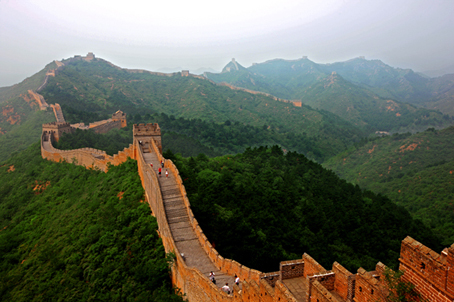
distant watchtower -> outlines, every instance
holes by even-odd
[[[42,128],[42,132],[51,134],[52,139],[56,142],[58,142],[63,133],[73,133],[73,129],[68,122],[51,122],[51,123],[43,124]]]
[[[127,127],[127,125],[126,114],[124,113],[120,110],[119,110],[113,114],[112,117],[112,121],[120,121],[121,123],[121,128],[126,127]]]
[[[160,126],[156,123],[151,123],[147,124],[134,124],[133,127],[133,133],[134,139],[141,141],[145,144],[151,142],[152,138],[154,140],[158,148],[160,153],[162,154],[161,131]]]
[[[90,51],[84,59],[89,62],[89,61],[93,61],[91,60],[95,59],[95,55],[91,52]]]

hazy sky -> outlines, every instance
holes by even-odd
[[[232,0],[169,0],[127,1],[105,0],[0,0],[0,87],[14,84],[39,71],[49,62],[92,52],[97,56],[125,68],[138,68],[156,71],[165,68],[179,68],[193,70],[203,67],[208,67],[220,71],[233,57],[245,67],[274,58],[297,59],[305,55],[317,63],[329,63],[346,60],[362,55],[369,59],[379,59],[394,67],[411,68],[417,71],[432,70],[454,65],[454,1],[450,0]]]

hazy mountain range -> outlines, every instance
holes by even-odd
[[[301,100],[305,103],[310,103],[307,99],[307,94],[316,84],[334,73],[345,80],[343,86],[349,81],[352,85],[345,89],[366,89],[375,94],[374,98],[408,103],[420,107],[438,110],[445,114],[454,115],[454,75],[446,75],[435,78],[427,78],[409,69],[395,68],[385,64],[379,60],[367,60],[361,57],[346,61],[329,64],[317,64],[304,57],[297,60],[287,60],[277,59],[268,61],[245,68],[234,60],[226,65],[221,73],[204,73],[207,78],[216,82],[225,82],[235,86],[242,87],[253,90],[262,91],[284,99]],[[314,98],[312,97],[312,105],[314,105]],[[332,102],[336,101],[331,97]]]

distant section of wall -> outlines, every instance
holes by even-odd
[[[62,110],[59,104],[57,103],[55,104],[51,104],[50,107],[52,108],[57,122],[65,122],[65,121]]]
[[[57,67],[53,69],[48,70],[46,73],[45,80],[44,78],[43,84],[42,84],[35,90],[38,92],[40,91],[47,85],[49,77],[55,77],[57,71],[61,69],[65,65],[61,62],[56,60],[54,60],[54,64],[55,63]]]
[[[281,99],[268,93],[263,92],[259,91],[256,91],[240,87],[234,86],[225,82],[221,82],[221,83],[216,84],[220,86],[224,86],[228,87],[233,90],[238,90],[245,91],[245,92],[257,95],[258,94],[270,97],[274,99],[276,101],[284,102],[293,104],[296,107],[302,107],[302,102],[300,101],[295,101],[291,100]]]
[[[28,90],[29,95],[39,104],[40,110],[46,111],[49,106],[45,100],[43,96],[31,90]]]
[[[77,128],[84,130],[90,129],[97,133],[106,133],[113,129],[120,129],[127,126],[126,114],[119,110],[118,111],[114,113],[110,119],[95,122],[91,123],[87,126],[84,125],[84,123],[74,124],[71,125],[72,127]]]
[[[42,125],[43,133],[49,134],[50,138],[55,141],[58,142],[63,133],[72,133],[74,130],[69,123],[63,122],[50,122],[52,123],[47,123]]]
[[[117,154],[113,156],[107,155],[105,151],[103,151],[91,148],[85,148],[70,150],[61,150],[57,149],[52,146],[52,139],[49,133],[43,131],[41,142],[41,153],[43,158],[57,162],[65,161],[71,163],[84,166],[87,168],[94,168],[106,172],[109,164],[116,166],[126,161],[129,157],[134,159],[134,150],[132,145]],[[45,146],[43,145],[48,142]]]
[[[113,129],[118,129],[122,128],[122,124],[120,120],[112,121],[114,120],[108,119],[110,120],[106,120],[97,124],[91,124],[89,125],[89,129],[90,129],[97,133],[106,133]]]

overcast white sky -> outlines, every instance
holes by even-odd
[[[454,65],[454,1],[450,0],[234,0],[159,0],[138,1],[92,0],[0,0],[0,87],[14,84],[39,71],[49,62],[92,52],[97,56],[125,68],[138,68],[156,71],[165,68],[178,68],[193,70],[203,67],[219,70],[233,58],[245,67],[274,58],[297,59],[304,55],[318,63],[329,63],[348,60],[363,54],[368,59],[379,59],[393,67],[410,68],[419,71],[439,69]]]

